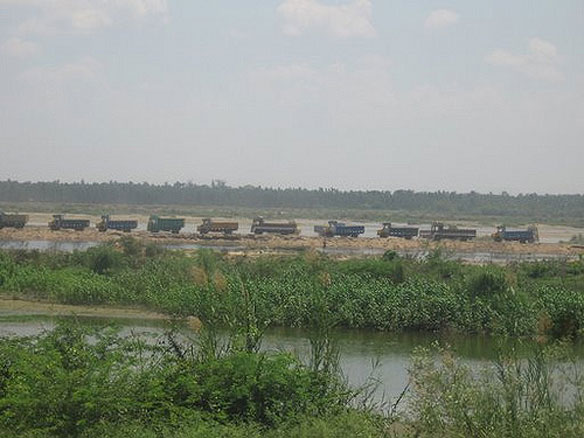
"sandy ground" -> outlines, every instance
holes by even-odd
[[[18,316],[29,315],[70,316],[110,319],[151,320],[169,321],[171,316],[164,314],[136,308],[124,307],[94,306],[57,304],[44,301],[5,297],[0,297],[0,316],[9,316],[14,315]],[[193,330],[198,330],[202,326],[200,321],[197,317],[189,316],[184,321],[186,326]]]
[[[232,246],[234,250],[301,250],[322,248],[325,242],[323,238],[303,235],[281,236],[238,234],[228,238],[220,236],[201,237],[194,233],[183,232],[178,235],[167,233],[150,233],[139,230],[129,234],[117,231],[99,232],[94,227],[81,231],[68,230],[52,231],[42,226],[28,226],[23,229],[0,229],[0,241],[41,241],[64,242],[103,242],[114,241],[120,237],[130,235],[143,241],[165,244],[215,246],[227,249]],[[515,242],[495,242],[487,238],[482,238],[469,242],[446,241],[438,242],[428,242],[424,240],[408,240],[392,238],[384,239],[372,237],[363,237],[355,238],[338,237],[326,239],[326,247],[352,250],[363,249],[413,251],[425,251],[440,248],[446,251],[475,253],[480,252],[524,254],[542,254],[569,255],[584,254],[584,247],[562,243],[548,243],[522,244]]]
[[[323,248],[324,240],[313,232],[314,225],[324,223],[324,221],[301,219],[296,220],[301,234],[293,236],[281,236],[269,235],[255,236],[249,234],[251,218],[214,218],[218,220],[239,221],[239,231],[228,239],[219,235],[202,238],[195,233],[196,226],[202,222],[202,217],[186,216],[186,226],[180,234],[176,235],[168,233],[150,233],[146,231],[147,215],[125,215],[112,217],[123,219],[137,219],[140,226],[130,234],[116,231],[99,232],[94,228],[100,217],[90,215],[67,215],[67,218],[90,219],[92,226],[84,231],[64,230],[52,231],[46,226],[53,216],[46,213],[27,213],[30,219],[28,225],[23,229],[19,230],[7,228],[0,230],[0,241],[96,242],[114,241],[121,236],[132,235],[140,240],[168,244],[185,244],[226,247],[235,247],[239,250],[298,250]],[[381,226],[377,223],[360,223],[366,227],[366,233],[358,238],[326,238],[326,248],[392,250],[410,251],[414,252],[442,248],[447,251],[462,252],[489,252],[498,253],[571,255],[584,253],[584,247],[558,242],[569,240],[572,235],[583,233],[583,229],[561,226],[539,225],[540,243],[535,244],[505,243],[494,242],[489,237],[494,228],[471,223],[458,223],[459,226],[477,229],[478,240],[470,242],[458,242],[454,241],[430,242],[415,239],[409,241],[395,238],[383,239],[376,237],[376,232]],[[428,229],[430,224],[417,224],[422,229]]]
[[[0,313],[4,314],[25,315],[34,315],[73,316],[114,318],[118,318],[158,320],[166,320],[170,317],[167,315],[149,311],[131,308],[72,305],[57,304],[41,301],[15,299],[2,297],[0,300]]]

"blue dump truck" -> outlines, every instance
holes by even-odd
[[[394,227],[391,222],[383,222],[383,228],[377,231],[377,235],[382,238],[393,237],[403,238],[409,240],[413,238],[418,236],[419,229],[416,227]]]
[[[322,226],[318,225],[314,226],[314,231],[318,234],[323,237],[343,236],[352,237],[357,237],[365,232],[365,226],[347,225],[345,223],[334,221],[329,221],[328,225]]]
[[[82,219],[65,219],[64,215],[57,214],[59,215],[53,215],[53,220],[48,223],[49,228],[52,230],[68,229],[72,229],[78,231],[82,231],[90,225],[90,221]]]
[[[150,232],[169,231],[175,234],[178,234],[185,224],[185,218],[166,218],[160,217],[156,215],[151,215],[148,222],[147,226],[147,230]]]
[[[138,224],[137,220],[112,220],[109,215],[101,215],[101,221],[96,224],[96,227],[99,231],[104,232],[107,230],[116,230],[125,232],[129,232],[133,229],[137,228]]]
[[[497,230],[492,236],[493,239],[498,242],[505,241],[514,241],[524,243],[533,243],[539,240],[538,231],[537,226],[530,226],[525,230],[508,230],[505,225],[501,225],[497,227]]]

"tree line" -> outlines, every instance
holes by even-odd
[[[510,195],[504,192],[500,194],[483,194],[475,192],[461,193],[445,191],[421,192],[410,190],[381,191],[377,190],[358,191],[344,191],[332,188],[307,189],[303,188],[277,188],[246,185],[238,187],[231,187],[221,181],[213,181],[210,185],[177,182],[173,183],[157,184],[112,181],[99,183],[53,181],[49,182],[22,182],[7,180],[0,182],[0,202],[36,202],[102,204],[135,204],[222,206],[257,208],[321,208],[383,210],[464,215],[529,217],[535,219],[559,217],[573,218],[584,217],[584,194],[570,195],[528,194]]]

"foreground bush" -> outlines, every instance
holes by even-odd
[[[160,436],[160,428],[176,433],[182,429],[191,430],[198,437],[210,430],[261,431],[285,427],[294,429],[301,420],[307,424],[328,416],[343,416],[351,411],[348,406],[348,391],[337,375],[307,368],[291,355],[255,353],[232,349],[218,356],[202,355],[197,349],[180,346],[174,341],[156,345],[136,339],[123,339],[108,331],[88,331],[75,326],[63,325],[49,333],[31,338],[3,339],[0,343],[0,431],[6,431],[2,436],[36,436],[79,437],[116,430],[114,436],[131,436],[141,430],[147,435]]]

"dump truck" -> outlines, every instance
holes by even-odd
[[[365,232],[365,226],[347,225],[344,223],[336,221],[329,221],[327,225],[323,226],[319,225],[314,226],[314,231],[321,236],[326,237],[340,236],[357,237]]]
[[[64,215],[59,214],[57,215],[53,215],[53,220],[48,223],[49,228],[52,230],[68,229],[72,229],[78,231],[82,231],[86,228],[90,226],[90,221],[82,219],[65,219]]]
[[[538,231],[537,227],[533,225],[528,227],[527,230],[511,230],[507,229],[505,225],[499,225],[496,232],[492,234],[492,238],[497,242],[506,241],[515,241],[523,243],[533,243],[539,240]]]
[[[101,215],[101,221],[96,224],[96,227],[99,231],[104,232],[107,230],[116,230],[125,232],[129,232],[133,229],[136,229],[138,225],[138,220],[112,220],[109,215]]]
[[[169,231],[177,235],[185,225],[185,218],[168,218],[160,217],[156,215],[151,215],[148,222],[147,227],[147,231],[152,232]]]
[[[297,225],[294,221],[283,222],[281,223],[274,223],[266,222],[263,217],[256,217],[253,221],[251,227],[251,233],[259,235],[259,234],[268,233],[287,235],[299,233]]]
[[[197,227],[197,231],[201,234],[204,235],[208,233],[222,233],[226,235],[229,235],[238,230],[238,222],[225,222],[215,221],[210,218],[204,218],[202,224]]]
[[[419,229],[416,227],[394,227],[391,222],[383,222],[383,228],[377,231],[377,235],[382,238],[393,237],[403,238],[409,240],[413,238],[413,237],[417,237]]]
[[[28,221],[28,216],[19,214],[7,214],[0,211],[0,229],[5,228],[19,228],[17,229],[23,228]]]
[[[433,222],[430,230],[419,230],[419,237],[431,240],[438,241],[443,239],[465,241],[474,239],[476,236],[476,229],[461,229],[453,225],[446,225],[441,222]]]

